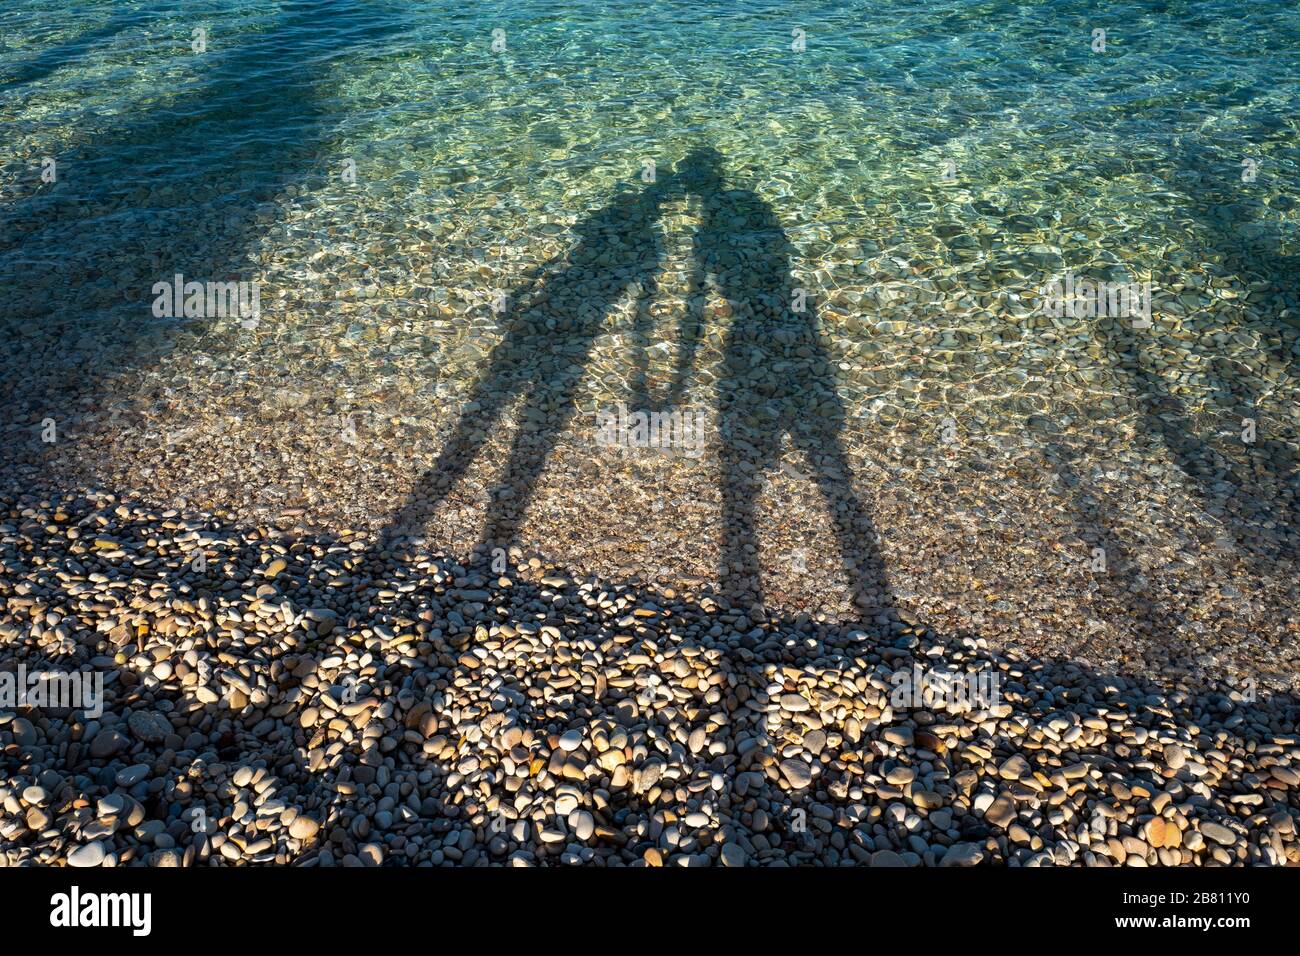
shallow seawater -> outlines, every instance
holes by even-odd
[[[12,1],[0,15],[0,292],[6,438],[47,462],[182,495],[190,503],[322,507],[312,475],[388,461],[386,495],[400,498],[432,460],[497,353],[511,310],[551,280],[572,299],[548,304],[559,342],[550,371],[573,382],[520,416],[560,417],[551,438],[595,428],[597,411],[614,403],[707,408],[720,428],[771,438],[765,414],[825,419],[860,481],[883,499],[875,525],[890,553],[911,527],[984,514],[982,484],[1018,486],[1028,504],[1002,523],[1032,539],[1033,501],[1046,498],[1079,528],[1081,559],[1133,534],[1162,549],[1147,565],[1203,563],[1230,552],[1260,576],[1287,579],[1300,522],[1296,364],[1300,357],[1300,10],[1288,3],[646,2],[410,4],[351,0],[282,3],[88,2],[50,17],[35,0]],[[1050,317],[1039,308],[1039,290],[1065,273],[1152,285],[1152,319]],[[185,278],[260,283],[257,322],[153,314],[154,283]],[[767,292],[807,293],[788,355],[766,362],[761,334],[733,332]],[[216,444],[242,440],[264,474],[240,487]],[[568,340],[564,309],[601,311],[599,335]],[[692,154],[717,158],[711,192],[681,174]],[[798,443],[749,441],[758,457],[788,456],[798,474]],[[47,418],[86,440],[50,447],[39,439]],[[132,462],[89,465],[91,449],[130,450]],[[738,381],[758,399],[726,404]],[[760,372],[737,375],[745,347]]]

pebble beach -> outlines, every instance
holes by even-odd
[[[504,572],[432,557],[400,564],[354,535],[324,540],[291,525],[240,532],[207,518],[122,505],[108,496],[23,507],[7,499],[0,529],[7,615],[1,632],[12,660],[91,666],[107,675],[100,718],[69,711],[3,718],[5,858],[9,864],[190,866],[277,863],[304,866],[602,865],[659,866],[1285,865],[1300,862],[1293,805],[1300,776],[1297,701],[1281,694],[1250,703],[1228,686],[1177,687],[1097,672],[1068,660],[1024,659],[998,652],[980,637],[942,637],[905,618],[873,629],[737,610],[704,593],[574,578],[536,557],[513,553]],[[897,710],[897,674],[920,670],[996,675],[998,704],[974,699],[931,710],[918,694]]]
[[[0,865],[11,867],[700,866],[1286,866],[1300,864],[1300,289],[1297,11],[1199,2],[1186,18],[1148,4],[1117,4],[1102,25],[1084,5],[846,5],[739,3],[711,17],[658,1],[638,12],[529,2],[488,12],[329,0],[195,10],[91,2],[61,24],[39,27],[24,0],[1,18],[0,107],[9,142],[0,168],[0,676],[82,672],[103,683],[94,706],[0,699]],[[1149,287],[1149,316],[1052,313],[1042,289],[1062,279]],[[257,315],[186,315],[185,280],[258,284]]]

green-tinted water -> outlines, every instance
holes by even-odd
[[[46,479],[73,472],[189,500],[331,510],[313,475],[358,470],[348,485],[379,524],[434,459],[509,322],[491,304],[529,296],[535,271],[563,277],[572,300],[551,311],[552,382],[578,368],[570,389],[545,398],[577,410],[560,430],[583,442],[600,408],[619,401],[723,410],[738,381],[732,333],[774,269],[808,295],[824,358],[794,350],[795,371],[818,369],[797,415],[828,418],[862,484],[882,500],[875,523],[888,557],[920,577],[939,566],[898,545],[911,528],[965,513],[1020,532],[1024,547],[1054,568],[1048,540],[1023,526],[1044,499],[1077,529],[1076,562],[1098,547],[1156,555],[1127,559],[1132,574],[1183,559],[1212,577],[1228,553],[1270,579],[1293,558],[1297,523],[1297,116],[1300,16],[1291,4],[1087,3],[725,3],[425,5],[373,2],[89,4],[52,22],[24,0],[4,13],[0,90],[6,149],[0,159],[0,280],[4,294],[3,393],[19,462],[39,458]],[[1050,318],[1037,307],[1040,285],[1066,273],[1153,284],[1153,321]],[[261,283],[259,322],[154,317],[152,286],[174,276]],[[615,195],[654,188],[665,195],[629,242],[656,247],[652,269],[620,255]],[[722,180],[711,197],[674,179],[681,158],[703,146],[718,152]],[[599,302],[600,333],[565,362],[567,321]],[[714,225],[713,262],[701,276],[698,237],[712,202],[733,210]],[[84,440],[46,448],[37,429],[50,417]],[[1026,509],[999,512],[981,473]],[[341,418],[361,422],[362,447],[336,438]],[[743,426],[764,436],[766,407],[752,401]],[[575,264],[583,227],[604,223],[586,248],[606,244]],[[686,356],[680,331],[701,316],[697,348]],[[790,382],[785,367],[758,347],[758,366]],[[744,387],[758,397],[785,394],[761,376]],[[796,442],[763,453],[785,456],[799,469]]]

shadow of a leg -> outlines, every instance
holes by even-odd
[[[1120,621],[1141,631],[1146,639],[1161,640],[1176,632],[1182,617],[1178,608],[1149,595],[1141,579],[1142,570],[1132,549],[1126,544],[1114,522],[1107,516],[1114,511],[1094,493],[1079,473],[1086,462],[1080,453],[1066,444],[1056,440],[1034,416],[1030,416],[1025,430],[1042,441],[1042,454],[1060,482],[1074,514],[1079,536],[1100,548],[1106,570],[1097,572],[1098,590],[1117,605],[1122,613]],[[1086,653],[1093,640],[1087,634],[1081,634],[1078,654]]]
[[[489,359],[489,369],[475,386],[467,403],[473,410],[462,413],[435,464],[423,473],[402,507],[391,516],[381,536],[381,548],[394,545],[417,531],[436,510],[447,494],[463,476],[485,443],[503,408],[523,384],[522,364],[516,357],[520,350],[509,334],[506,340],[496,347]]]
[[[506,404],[524,391],[528,394],[502,482],[487,522],[485,541],[509,544],[516,532],[552,445],[573,416],[574,391],[585,372],[595,339],[602,330],[605,317],[630,287],[651,288],[662,254],[654,222],[667,185],[662,182],[638,193],[618,193],[608,205],[574,225],[580,240],[556,272],[538,277],[508,301],[517,303],[515,321],[488,358],[488,367],[473,390],[470,410],[463,412],[436,463],[424,473],[404,505],[394,514],[380,537],[381,549],[411,534],[417,525],[425,523],[483,449]],[[593,272],[606,272],[600,281],[592,282]]]
[[[1164,378],[1143,361],[1143,352],[1132,331],[1119,322],[1112,330],[1099,323],[1100,341],[1115,357],[1115,368],[1126,377],[1138,399],[1145,431],[1158,436],[1179,470],[1188,478],[1196,495],[1226,523],[1242,555],[1258,573],[1271,574],[1277,561],[1296,559],[1297,516],[1296,505],[1298,469],[1294,453],[1285,443],[1274,440],[1243,452],[1251,467],[1235,461],[1198,435],[1187,407],[1171,390]],[[1279,486],[1280,492],[1261,497],[1255,470]],[[1254,400],[1235,395],[1240,412],[1250,411]],[[1237,429],[1239,420],[1235,416],[1222,428],[1225,432]],[[1267,534],[1262,524],[1272,523],[1274,529]]]
[[[855,605],[861,610],[888,617],[892,613],[893,602],[875,528],[853,487],[853,473],[841,441],[839,426],[828,420],[813,424],[805,417],[794,432],[796,442],[813,466],[814,474],[834,525]]]
[[[761,471],[778,465],[782,436],[789,435],[811,463],[819,490],[829,509],[857,608],[887,615],[893,606],[875,530],[852,487],[852,474],[841,436],[845,415],[830,362],[817,328],[817,306],[795,280],[791,262],[795,251],[771,206],[754,191],[729,186],[723,174],[721,154],[708,147],[696,150],[677,167],[685,188],[701,197],[702,221],[694,242],[693,307],[682,320],[678,370],[672,383],[672,395],[682,395],[703,327],[703,307],[709,280],[732,314],[724,345],[725,369],[719,385],[722,485],[725,508],[723,539],[724,591],[737,600],[761,601],[760,565],[754,528],[754,501]]]
[[[546,388],[532,394],[522,415],[485,529],[483,543],[493,547],[507,548],[514,542],[551,450],[568,426],[576,410],[572,396],[586,368],[571,365],[567,373],[549,380]]]
[[[754,523],[754,503],[761,486],[760,476],[736,435],[724,433],[720,457],[720,478],[723,506],[721,544],[721,591],[734,606],[744,610],[762,603],[763,594]]]

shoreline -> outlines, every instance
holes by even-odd
[[[8,775],[2,858],[8,863],[199,865],[536,864],[671,865],[1300,864],[1294,818],[1300,763],[1296,697],[1259,688],[1254,704],[1225,684],[1192,690],[1131,675],[1102,674],[1070,660],[1015,658],[974,635],[942,636],[900,618],[879,626],[750,613],[709,594],[580,578],[515,549],[504,573],[430,554],[398,561],[358,533],[330,539],[299,529],[223,528],[199,514],[162,514],[105,498],[41,510],[2,501],[5,659],[34,662],[44,657],[117,672],[97,727],[67,714],[6,715],[0,734]],[[891,673],[996,670],[1001,704],[894,708]],[[202,546],[204,571],[191,564]]]

